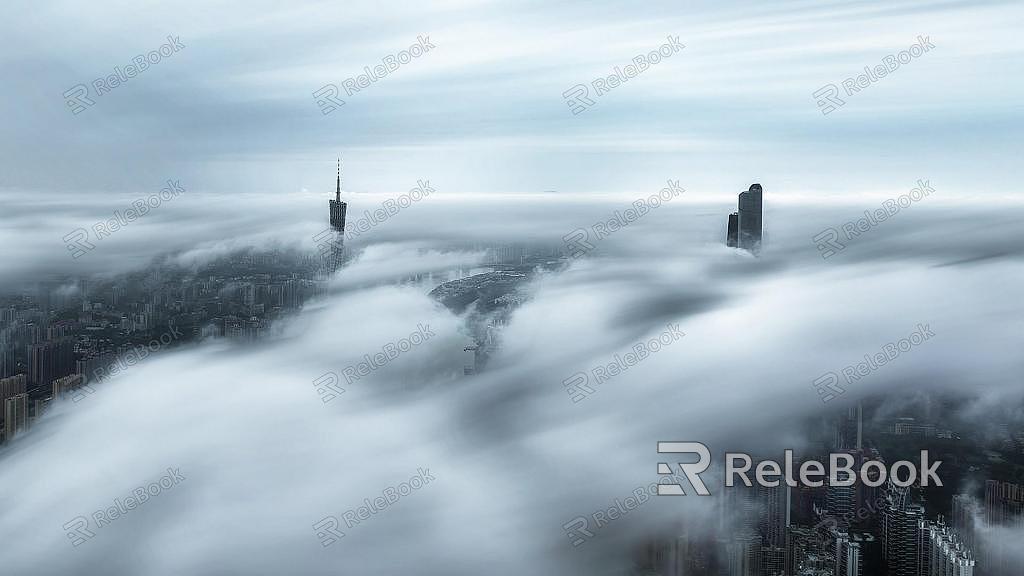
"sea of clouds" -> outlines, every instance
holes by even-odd
[[[556,247],[569,232],[609,218],[636,199],[625,195],[585,198],[539,195],[445,198],[439,195],[376,227],[352,247],[355,258],[331,280],[329,294],[285,321],[280,334],[251,346],[211,340],[158,354],[102,383],[81,402],[59,404],[28,434],[0,454],[0,564],[13,574],[481,574],[622,574],[640,537],[671,534],[680,522],[704,525],[711,504],[698,497],[652,499],[574,548],[562,525],[606,508],[656,479],[657,441],[695,440],[721,451],[774,452],[806,445],[799,423],[871,394],[953,390],[975,398],[964,410],[982,420],[989,407],[1021,402],[1019,346],[1024,306],[1018,293],[1024,277],[1019,205],[982,207],[930,198],[851,241],[840,253],[824,259],[812,238],[824,228],[858,218],[882,200],[847,203],[792,199],[768,203],[766,245],[760,258],[724,246],[725,220],[733,202],[680,198],[598,242],[591,252],[556,271],[539,272],[524,288],[527,300],[513,312],[487,369],[469,378],[461,374],[470,327],[428,295],[437,281],[407,281],[424,273],[479,266],[486,243],[530,242]],[[243,212],[226,200],[192,207],[182,197],[77,260],[62,252],[60,229],[22,228],[36,236],[17,247],[5,245],[5,283],[18,285],[49,271],[71,274],[112,273],[139,267],[160,252],[175,251],[182,264],[202,262],[243,246],[313,248],[322,197],[248,203]],[[835,403],[825,405],[811,382],[909,334],[926,323],[936,336],[847,388]],[[562,380],[605,363],[667,329],[676,323],[686,336],[599,386],[581,402],[572,402]],[[312,383],[325,372],[337,372],[418,329],[427,324],[435,335],[345,388],[345,393],[325,404]],[[186,478],[74,546],[63,525],[130,496],[135,488],[158,480],[170,467]],[[338,518],[418,473],[426,469],[436,479],[353,527],[340,524],[345,537],[324,547],[312,525],[330,515]],[[357,197],[350,205],[380,203]]]

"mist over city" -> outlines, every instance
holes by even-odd
[[[4,575],[438,574],[809,576],[1013,576],[1024,558],[1024,388],[1020,384],[1024,272],[1024,212],[1010,167],[1020,155],[1018,4],[1002,2],[650,3],[451,2],[420,3],[10,4],[0,25],[8,44],[0,65],[15,80],[0,98],[6,120],[0,165],[0,561]],[[850,482],[829,471],[818,485],[800,472],[831,457],[849,462]],[[784,462],[799,470],[777,483],[765,482],[763,461]]]

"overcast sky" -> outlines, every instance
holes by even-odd
[[[648,507],[576,550],[561,526],[574,517],[605,508],[655,477],[658,440],[694,439],[722,450],[779,451],[804,445],[798,423],[827,414],[811,382],[929,324],[936,337],[848,391],[834,406],[876,393],[952,390],[971,396],[964,412],[983,422],[995,406],[1020,406],[1020,348],[1024,238],[1015,172],[1021,156],[1021,2],[526,2],[57,2],[17,0],[5,3],[0,18],[0,288],[66,274],[126,271],[171,250],[186,264],[249,246],[313,246],[313,235],[325,228],[337,154],[343,154],[350,219],[427,180],[436,192],[353,241],[360,255],[332,281],[330,295],[280,324],[285,333],[251,347],[209,340],[153,357],[103,383],[81,404],[61,403],[3,455],[0,478],[0,564],[19,574],[397,574],[622,574],[638,535],[664,531],[671,521],[704,522],[700,500]],[[427,296],[432,284],[401,284],[414,274],[478,265],[476,244],[539,240],[554,245],[575,228],[591,226],[664,187],[670,178],[687,191],[559,272],[541,274],[522,289],[527,302],[512,314],[490,368],[472,379],[461,377],[468,323]],[[683,340],[617,378],[578,406],[567,397],[562,379],[608,361],[671,323],[687,333]],[[310,526],[412,476],[418,467],[430,468],[438,480],[324,549]],[[438,335],[324,406],[311,382],[412,331],[427,322]],[[167,467],[178,467],[186,480],[74,549],[61,526],[159,478]],[[811,238],[907,192],[921,180],[935,191],[825,260]],[[756,180],[765,187],[766,242],[761,258],[724,247],[725,219],[740,192]],[[170,178],[185,191],[73,259],[62,238],[162,189]],[[573,114],[563,92],[611,74],[673,36],[686,47]],[[312,93],[357,75],[420,38],[436,46],[323,114]],[[826,116],[812,94],[920,41],[935,47],[850,96]],[[169,42],[185,46],[171,55],[73,113],[63,95]]]
[[[169,177],[191,181],[194,190],[280,194],[303,189],[326,193],[333,188],[334,157],[345,154],[347,190],[399,192],[419,178],[430,178],[452,192],[619,192],[643,187],[652,174],[678,174],[694,192],[733,195],[741,182],[770,181],[773,193],[854,194],[867,190],[895,190],[925,174],[956,194],[1007,193],[1017,180],[1010,167],[1020,155],[1022,41],[1017,31],[1023,10],[1019,2],[943,1],[650,2],[638,5],[608,2],[277,2],[66,2],[18,0],[4,4],[0,66],[7,85],[0,95],[3,122],[0,149],[0,189],[73,192],[85,200],[102,191],[145,191]],[[687,47],[598,98],[593,106],[573,116],[562,92],[628,65],[634,56],[657,49],[671,34]],[[136,55],[158,49],[170,34],[186,47],[104,95],[77,116],[65,105],[64,91],[125,67]],[[341,83],[415,43],[420,34],[436,47],[345,100],[347,104],[324,116],[311,94],[326,84]],[[824,116],[811,94],[827,83],[838,84],[917,42],[920,34],[935,47],[845,100],[845,105]]]

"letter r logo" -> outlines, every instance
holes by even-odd
[[[82,228],[77,228],[63,237],[66,247],[71,254],[72,258],[76,259],[83,255],[88,251],[94,249],[95,245],[88,240],[88,231]]]
[[[839,97],[839,88],[834,84],[830,83],[823,86],[811,95],[816,99],[817,106],[822,110],[824,116],[846,103]]]
[[[66,535],[71,541],[74,548],[96,535],[88,527],[88,519],[82,516],[79,516],[64,524],[63,527],[66,532]]]
[[[707,446],[698,442],[658,442],[658,453],[677,453],[694,454],[698,455],[698,461],[694,463],[676,463],[698,495],[706,496],[711,494],[703,482],[699,475],[708,469],[710,464],[710,452]],[[662,484],[658,483],[658,495],[687,495],[680,484]],[[671,466],[666,463],[658,462],[658,473],[662,475],[669,475],[673,474]]]
[[[824,404],[828,402],[845,392],[845,389],[839,383],[839,376],[834,372],[827,372],[814,380],[813,385],[817,390]]]
[[[838,241],[839,237],[839,232],[834,228],[827,228],[814,237],[813,240],[816,244],[819,251],[822,255],[823,259],[827,259],[845,248],[843,244]]]
[[[323,547],[325,547],[345,537],[345,533],[339,530],[340,524],[334,516],[329,516],[322,519],[312,526]]]
[[[589,98],[589,92],[587,88],[584,84],[578,84],[562,93],[564,98],[573,115],[577,115],[588,107],[593,105],[595,102]]]
[[[340,92],[337,86],[333,84],[328,84],[319,89],[312,94],[323,115],[328,114],[339,107],[345,105],[345,101],[339,98]]]
[[[88,97],[88,87],[83,84],[79,84],[62,93],[66,104],[74,115],[76,115],[83,111],[88,107],[94,105],[95,101]]]
[[[594,245],[588,242],[588,234],[586,230],[582,229],[577,229],[563,236],[563,240],[572,258],[578,258],[594,248]]]
[[[594,533],[588,530],[588,523],[585,517],[580,516],[564,524],[563,528],[571,541],[574,547],[578,546],[586,541],[586,539],[594,536]]]
[[[580,401],[590,394],[596,392],[589,384],[589,378],[587,374],[583,372],[577,372],[562,382],[574,404]]]

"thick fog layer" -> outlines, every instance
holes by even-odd
[[[825,259],[812,239],[826,227],[839,227],[882,204],[773,203],[766,213],[768,240],[760,259],[723,246],[727,205],[678,198],[601,240],[562,269],[538,272],[523,288],[486,370],[464,377],[462,369],[472,326],[428,295],[438,281],[428,273],[481,266],[483,244],[521,239],[557,247],[563,235],[612,217],[633,199],[560,200],[530,196],[423,203],[364,235],[353,260],[333,278],[329,294],[287,321],[280,334],[251,348],[212,340],[156,355],[100,384],[82,402],[61,404],[6,452],[0,465],[0,531],[4,566],[16,574],[396,574],[621,574],[640,535],[671,534],[680,524],[703,527],[712,498],[654,498],[599,531],[595,539],[574,548],[562,524],[608,507],[656,480],[656,441],[702,441],[717,455],[726,450],[771,453],[804,446],[800,423],[875,392],[955,390],[978,399],[963,417],[984,419],[984,406],[1021,398],[1020,386],[1009,375],[1020,373],[1022,243],[1019,206],[973,207],[927,198],[845,243],[845,248]],[[924,327],[932,336],[847,389],[825,407],[813,381],[824,372],[839,371]],[[636,344],[674,330],[683,335],[574,403],[563,383],[575,373],[610,363]],[[73,547],[64,524],[110,506],[170,473],[176,482]],[[345,369],[418,332],[419,342],[382,367],[347,382]],[[422,486],[350,527],[343,516],[418,475]],[[269,244],[312,246],[313,224],[267,235]],[[324,547],[313,525],[333,515],[345,536]],[[345,392],[324,403],[314,381],[333,371]],[[78,260],[120,259],[114,247],[104,245]],[[200,236],[183,262],[218,249]],[[458,231],[435,222],[466,222]]]

